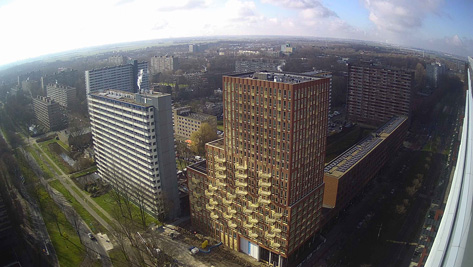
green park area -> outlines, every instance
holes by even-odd
[[[61,140],[52,139],[47,141],[38,144],[41,148],[58,166],[64,173],[69,174],[73,172],[73,168],[59,155],[62,153],[66,153],[69,151],[69,147],[65,144],[60,141]]]
[[[80,266],[85,256],[86,252],[77,235],[72,225],[67,220],[65,216],[43,187],[39,182],[39,178],[34,173],[27,161],[21,153],[17,152],[15,156],[18,165],[27,185],[30,184],[36,184],[36,187],[27,186],[29,194],[37,199],[46,226],[52,243],[56,252],[60,266]]]
[[[142,223],[140,208],[136,205],[131,202],[132,201],[127,200],[122,196],[115,191],[111,190],[111,191],[98,197],[92,198],[93,200],[116,220],[121,221],[125,215],[126,219],[130,219],[137,225],[143,224]],[[147,225],[154,223],[158,225],[162,224],[156,219],[147,213],[144,214],[145,220]],[[117,204],[120,200],[123,206],[122,212],[118,204]]]
[[[45,190],[42,187],[37,189],[41,211],[50,237],[58,258],[59,264],[62,266],[80,266],[81,263],[86,255],[85,250],[73,226],[69,223],[64,215]]]
[[[106,229],[80,204],[62,184],[59,180],[54,180],[49,183],[51,187],[52,187],[61,193],[65,198],[72,206],[88,226],[93,232],[98,233],[107,233]],[[102,217],[105,217],[101,213],[97,213]]]

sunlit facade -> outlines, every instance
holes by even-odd
[[[285,266],[289,264],[291,255],[303,244],[317,233],[320,227],[323,192],[324,186],[323,182],[328,110],[330,79],[284,73],[256,72],[223,77],[224,94],[224,126],[225,138],[206,144],[206,168],[198,164],[189,168],[189,186],[192,222],[194,226],[221,241],[230,248],[250,255],[258,260],[266,261],[277,266]]]

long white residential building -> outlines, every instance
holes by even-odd
[[[171,99],[171,95],[158,93],[144,95],[115,90],[108,90],[104,92],[97,92],[89,95],[89,108],[95,154],[100,177],[109,183],[119,191],[131,197],[137,205],[142,205],[152,214],[156,216],[172,218],[178,215],[179,211],[178,182],[177,184],[173,136]]]

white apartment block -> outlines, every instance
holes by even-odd
[[[174,148],[171,112],[171,95],[158,93],[143,95],[115,90],[109,90],[104,92],[97,92],[89,95],[89,108],[95,154],[100,177],[109,183],[118,191],[131,197],[136,204],[144,206],[148,212],[155,216],[165,216],[172,219],[179,214],[179,201]]]
[[[47,96],[58,103],[62,106],[66,108],[70,107],[75,103],[76,95],[76,88],[63,85],[55,84],[48,84],[46,87]]]

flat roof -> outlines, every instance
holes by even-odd
[[[205,160],[198,162],[192,165],[189,165],[187,168],[193,169],[197,171],[202,173],[207,174],[206,160]]]
[[[248,79],[257,80],[261,80],[277,82],[291,84],[298,84],[310,81],[325,79],[322,77],[316,77],[309,75],[299,74],[284,72],[262,71],[254,72],[228,75],[226,76],[233,77],[244,78]]]
[[[220,139],[215,140],[211,142],[208,142],[207,145],[213,146],[219,148],[224,149],[224,138],[220,138]]]
[[[97,96],[115,100],[118,100],[123,102],[130,103],[141,106],[146,107],[152,106],[152,105],[144,103],[138,102],[136,101],[135,94],[133,93],[117,90],[106,90],[108,91],[100,92],[94,92],[89,95],[93,96]]]
[[[178,116],[186,117],[190,117],[190,118],[202,121],[214,117],[214,116],[202,113],[190,112],[187,114],[178,114]]]
[[[396,129],[404,122],[408,119],[403,116],[396,116],[391,119],[372,134],[362,140],[350,148],[330,162],[324,167],[324,172],[330,174],[334,176],[340,177],[344,174],[360,161],[383,141]]]

